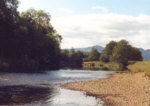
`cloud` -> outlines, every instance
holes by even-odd
[[[64,8],[59,8],[60,11],[68,13],[73,13],[73,10]]]
[[[91,8],[95,10],[97,9],[100,10],[105,13],[109,12],[107,11],[109,10],[101,6],[95,6]]]
[[[40,9],[42,5],[40,1],[42,0],[17,0],[19,1],[19,5],[18,10],[22,12],[23,11],[25,11],[30,8]]]
[[[150,20],[149,22],[150,16],[148,15],[146,15],[142,14],[138,16],[131,16],[118,14],[108,13],[106,14],[89,14],[74,16],[67,16],[54,18],[52,19],[52,23],[55,28],[58,32],[58,33],[62,35],[63,39],[62,48],[79,47],[86,47],[94,45],[98,45],[105,46],[109,41],[114,40],[119,41],[117,40],[125,39],[129,41],[131,45],[138,47],[142,47],[146,49],[149,48],[150,50]]]

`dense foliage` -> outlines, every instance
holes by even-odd
[[[104,50],[102,52],[100,57],[100,61],[107,62],[111,61],[110,60],[110,58],[113,52],[114,47],[117,45],[117,42],[113,41],[110,41],[106,46]]]
[[[127,41],[123,40],[121,40],[121,42],[120,40],[114,48],[113,51],[111,58],[111,62],[112,61],[124,64],[125,65],[127,65],[128,61],[141,61],[142,60],[142,56],[140,50],[136,48],[131,46]]]
[[[61,53],[61,68],[68,68],[77,69],[82,68],[82,64],[84,56],[84,53],[80,51],[76,51],[73,49],[69,50],[71,51],[67,50],[62,50]]]
[[[125,67],[128,63],[128,61],[140,61],[142,60],[142,56],[140,51],[138,51],[140,50],[136,48],[131,46],[126,40],[122,40],[118,42],[112,41],[108,44],[107,45],[106,47],[101,54],[100,60],[104,62],[114,62],[123,64]]]
[[[91,52],[86,52],[76,51],[76,50],[72,48],[71,50],[65,50],[67,49],[61,50],[61,68],[68,68],[77,69],[82,68],[82,63],[85,61],[98,61],[99,59],[100,53],[96,50],[98,49],[92,49]]]
[[[0,70],[3,71],[18,71],[20,72],[25,71],[29,71],[29,72],[33,71],[51,69],[55,69],[59,68],[59,66],[60,46],[59,45],[61,41],[61,37],[54,29],[50,23],[50,15],[47,13],[41,10],[37,11],[33,9],[30,9],[25,12],[21,13],[21,17],[17,11],[17,7],[18,3],[17,0],[1,0],[0,5]]]
[[[90,61],[98,61],[100,56],[100,53],[97,51],[98,50],[93,48],[89,54],[87,58],[89,62]]]

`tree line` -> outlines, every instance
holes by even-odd
[[[62,49],[61,52],[61,57],[60,61],[61,59],[60,64],[61,68],[66,68],[77,69],[81,69],[82,67],[82,63],[85,61],[97,61],[99,59],[100,53],[96,50],[98,49],[92,49],[92,50],[91,52],[87,52],[77,51],[73,48],[69,50],[67,49]]]
[[[23,72],[21,71],[29,72],[41,70],[50,70],[57,69],[59,68],[60,60],[60,43],[62,38],[61,37],[53,27],[50,22],[51,17],[50,17],[49,13],[45,12],[46,11],[40,10],[30,9],[20,14],[17,10],[18,6],[18,1],[16,0],[1,0],[0,3],[0,70],[7,71],[12,71],[12,72],[16,71]]]
[[[66,50],[68,49],[61,50],[61,56],[60,61],[61,59],[60,66],[62,68],[68,68],[77,69],[81,69],[82,67],[83,57],[84,59],[85,55],[83,52],[79,51],[74,51],[76,50],[72,48],[71,50]]]
[[[97,49],[92,48],[91,52],[87,52],[75,51],[74,49],[68,50],[62,50],[61,53],[61,65],[62,67],[75,68],[82,68],[82,64],[83,62],[96,61],[100,61],[105,63],[112,62],[120,64],[124,69],[129,63],[129,61],[141,61],[143,59],[142,56],[142,55],[139,49],[134,47],[130,45],[128,41],[124,40],[122,40],[118,42],[114,41],[111,41],[109,42],[101,53],[98,52]]]

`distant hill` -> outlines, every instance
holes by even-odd
[[[144,50],[143,48],[139,48],[139,49],[142,53],[143,58],[146,59],[150,60],[150,49]]]
[[[84,48],[75,48],[75,50],[79,50],[85,52],[90,52],[92,49],[93,48],[97,49],[100,53],[104,50],[104,47],[97,45],[93,46]],[[150,60],[150,49],[144,50],[143,48],[139,48],[139,49],[142,53],[143,58],[146,59]]]
[[[90,52],[92,49],[93,48],[97,49],[99,53],[100,52],[101,53],[103,51],[104,47],[96,45],[96,46],[89,47],[83,48],[75,48],[75,50],[79,50],[83,52]]]

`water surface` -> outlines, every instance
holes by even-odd
[[[101,100],[91,96],[87,96],[84,92],[75,91],[62,88],[61,88],[55,84],[60,83],[62,83],[75,81],[90,80],[103,78],[107,78],[110,74],[116,73],[113,71],[96,71],[78,70],[61,70],[57,71],[49,71],[42,73],[0,73],[0,88],[1,92],[0,93],[1,97],[0,95],[1,102],[3,99],[3,103],[0,102],[0,104],[4,104],[8,105],[10,104],[21,105],[19,104],[28,105],[34,105],[57,106],[94,106],[99,105],[97,106],[102,106],[103,102]]]

